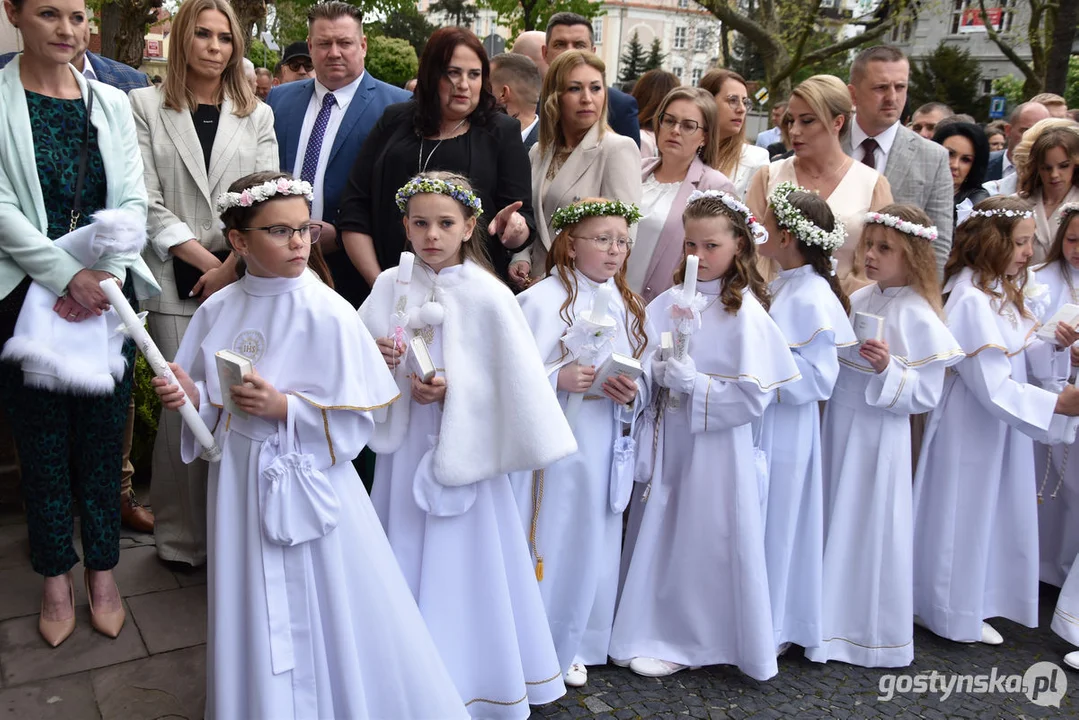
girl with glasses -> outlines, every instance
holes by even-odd
[[[745,123],[748,112],[752,107],[752,102],[747,95],[747,87],[743,78],[733,71],[718,69],[707,72],[700,81],[699,86],[714,96],[718,115],[720,142],[714,167],[733,181],[738,199],[744,198],[751,178],[760,167],[767,165],[770,159],[767,150],[747,143]]]

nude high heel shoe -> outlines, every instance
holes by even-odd
[[[55,648],[65,641],[72,633],[76,623],[74,613],[75,604],[73,583],[73,579],[69,571],[66,575],[68,579],[72,613],[72,617],[64,620],[46,620],[43,615],[44,611],[44,598],[42,602],[41,614],[39,618],[39,632],[44,639],[51,647]]]
[[[91,617],[91,624],[95,630],[111,638],[116,638],[121,631],[126,618],[126,614],[121,599],[120,610],[106,613],[95,612],[93,604],[89,576],[89,571],[85,571],[84,578]]]

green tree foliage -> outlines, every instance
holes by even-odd
[[[151,384],[154,374],[142,354],[138,354],[135,362],[132,391],[136,406],[134,431],[132,439],[131,461],[137,472],[150,472],[153,447],[156,438],[161,406],[159,399]]]
[[[260,67],[268,69],[272,72],[280,58],[277,52],[270,49],[260,39],[256,38],[250,41],[247,48],[246,56],[254,64],[256,68]]]
[[[421,56],[427,41],[433,32],[439,27],[431,23],[412,6],[392,14],[384,21],[370,23],[365,26],[368,37],[381,36],[404,39],[414,48],[417,56]]]
[[[307,14],[311,6],[315,5],[319,0],[273,0],[274,16],[272,24],[268,28],[279,47],[283,48],[291,43],[306,39],[308,34]],[[382,17],[392,18],[401,13],[416,13],[415,3],[408,0],[345,0],[350,4],[359,7],[363,12],[365,18]]]
[[[559,12],[573,12],[590,19],[594,18],[603,13],[602,2],[595,0],[477,0],[478,5],[492,10],[497,14],[499,23],[510,29],[511,37],[515,37],[521,32],[539,29],[543,30],[551,16]]]
[[[662,69],[662,64],[666,58],[665,54],[661,52],[661,43],[659,38],[654,38],[643,70],[648,71],[658,69]]]
[[[428,7],[428,12],[432,14],[442,14],[449,18],[454,25],[461,27],[470,27],[478,15],[478,7],[467,0],[437,0]]]
[[[635,30],[620,59],[621,69],[619,75],[619,82],[635,82],[647,69],[647,62],[648,58],[639,38],[638,32]]]
[[[977,117],[983,114],[985,103],[978,90],[981,78],[980,66],[977,60],[973,59],[968,51],[941,42],[933,52],[919,63],[912,65],[910,75],[910,96],[912,109],[928,102],[936,101],[946,103],[957,113],[967,113]]]
[[[418,59],[415,49],[405,39],[385,37],[370,37],[368,41],[368,47],[365,63],[366,69],[370,70],[373,76],[393,85],[402,86],[410,79],[415,76],[418,70]]]
[[[1071,56],[1069,59],[1068,69],[1066,77],[1066,86],[1064,96],[1068,103],[1068,108],[1075,108],[1079,107],[1079,56]]]
[[[1007,108],[1013,108],[1024,101],[1023,91],[1024,81],[1012,75],[1008,75],[993,80],[992,85],[992,94],[1006,97]]]

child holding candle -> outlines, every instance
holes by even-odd
[[[480,202],[465,178],[447,172],[419,174],[396,193],[415,263],[403,308],[407,315],[406,343],[424,344],[438,373],[429,383],[410,377],[410,397],[392,405],[387,421],[378,425],[370,446],[378,453],[372,499],[407,581],[468,710],[476,718],[526,720],[530,704],[544,704],[563,696],[565,689],[508,474],[549,466],[577,449],[526,322],[511,292],[493,275],[486,254]],[[359,313],[369,328],[384,328],[392,315],[398,267],[381,273]],[[400,338],[380,337],[377,341],[386,365],[395,368],[408,361]]]
[[[698,260],[698,295],[683,297],[683,286],[677,284],[648,304],[649,323],[658,330],[693,330],[685,358],[651,360],[652,380],[669,392],[653,393],[658,403],[678,402],[660,413],[660,450],[647,491],[633,497],[640,520],[613,627],[610,656],[639,674],[658,678],[694,665],[733,664],[758,681],[775,676],[777,668],[765,564],[763,526],[751,422],[760,417],[777,389],[800,378],[781,331],[767,313],[768,292],[756,268],[756,245],[768,235],[743,203],[721,191],[691,193],[684,213],[686,261],[674,279],[679,283],[694,258]]]
[[[248,269],[241,280],[212,295],[196,312],[171,368],[191,403],[215,433],[224,456],[210,466],[208,503],[209,599],[206,717],[210,719],[255,718],[467,718],[467,714],[418,611],[351,461],[360,452],[373,428],[370,410],[393,401],[398,394],[373,341],[352,308],[308,269],[309,252],[320,228],[309,216],[310,185],[279,173],[259,172],[236,181],[217,201],[227,238]],[[223,349],[248,357],[254,368],[241,385],[221,388],[214,355]],[[175,410],[186,401],[178,386],[156,377],[152,382],[166,409]],[[182,436],[183,459],[188,463],[201,452],[186,424]],[[245,416],[220,409],[228,396]]]
[[[963,353],[940,317],[940,299],[932,243],[937,234],[924,212],[916,207],[896,204],[867,215],[861,239],[866,276],[875,283],[857,290],[849,300],[855,323],[863,329],[859,344],[839,349],[840,371],[825,412],[821,431],[824,487],[824,546],[821,644],[806,650],[806,658],[818,662],[836,660],[867,667],[906,667],[913,660],[911,473],[910,414],[930,411],[941,398],[946,367],[962,360]]]
[[[775,261],[781,269],[770,287],[772,301],[769,313],[784,333],[802,378],[777,392],[777,402],[769,405],[761,421],[760,444],[769,462],[769,480],[766,504],[765,547],[776,645],[779,652],[792,642],[806,648],[820,644],[823,540],[823,489],[820,430],[820,402],[829,399],[839,373],[839,349],[858,344],[848,319],[849,301],[833,271],[832,254],[846,242],[846,230],[823,199],[787,181],[773,188],[764,220],[770,239],[759,247],[760,254]]]
[[[564,403],[584,398],[574,426],[578,452],[542,470],[514,475],[514,489],[540,577],[540,588],[566,685],[577,687],[587,683],[587,665],[605,665],[614,616],[622,541],[622,514],[631,491],[632,473],[612,473],[615,445],[622,436],[623,423],[632,422],[645,389],[644,378],[633,381],[620,374],[608,379],[599,392],[585,395],[595,379],[596,367],[614,352],[641,360],[647,345],[644,303],[625,283],[625,264],[632,250],[628,227],[641,217],[635,206],[599,198],[581,201],[557,210],[551,223],[558,232],[547,258],[546,277],[517,297],[532,330],[550,378]]]
[[[946,381],[946,397],[930,416],[914,486],[914,612],[931,632],[954,641],[1002,644],[1003,638],[986,620],[999,616],[1030,627],[1037,627],[1039,604],[1039,547],[1033,439],[1052,444],[1075,440],[1075,424],[1064,417],[1079,414],[1079,390],[1066,382],[1070,368],[1068,349],[1079,337],[1065,322],[1058,325],[1053,342],[1035,336],[1037,320],[1030,307],[1047,288],[1034,288],[1026,268],[1035,251],[1035,220],[1029,203],[1016,197],[991,197],[977,204],[958,229],[945,271],[946,313],[949,328],[967,356]]]

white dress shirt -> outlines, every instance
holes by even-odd
[[[523,141],[525,141],[532,130],[539,122],[539,116],[537,113],[534,117],[533,121],[526,127],[522,127],[521,136]]]
[[[357,79],[342,88],[332,91],[335,99],[323,138],[313,184],[313,199],[311,211],[312,219],[323,220],[323,181],[326,168],[336,135],[349,104],[352,100],[366,73],[362,73]],[[296,179],[300,177],[311,132],[325,96],[330,90],[324,86],[316,79],[314,83],[314,91],[306,111],[299,139],[295,164],[292,171]]]
[[[898,121],[881,133],[873,137],[878,146],[874,151],[874,168],[883,175],[887,162],[888,155],[898,132],[899,122]],[[870,137],[861,127],[855,118],[851,125],[851,142],[852,156],[856,161],[863,162],[864,150],[861,146],[862,142]]]
[[[88,57],[84,54],[82,75],[87,79],[97,81],[98,79]]]
[[[1016,169],[1007,151],[1006,151],[1002,157],[1002,177],[1005,177],[1014,173],[1016,173]]]

